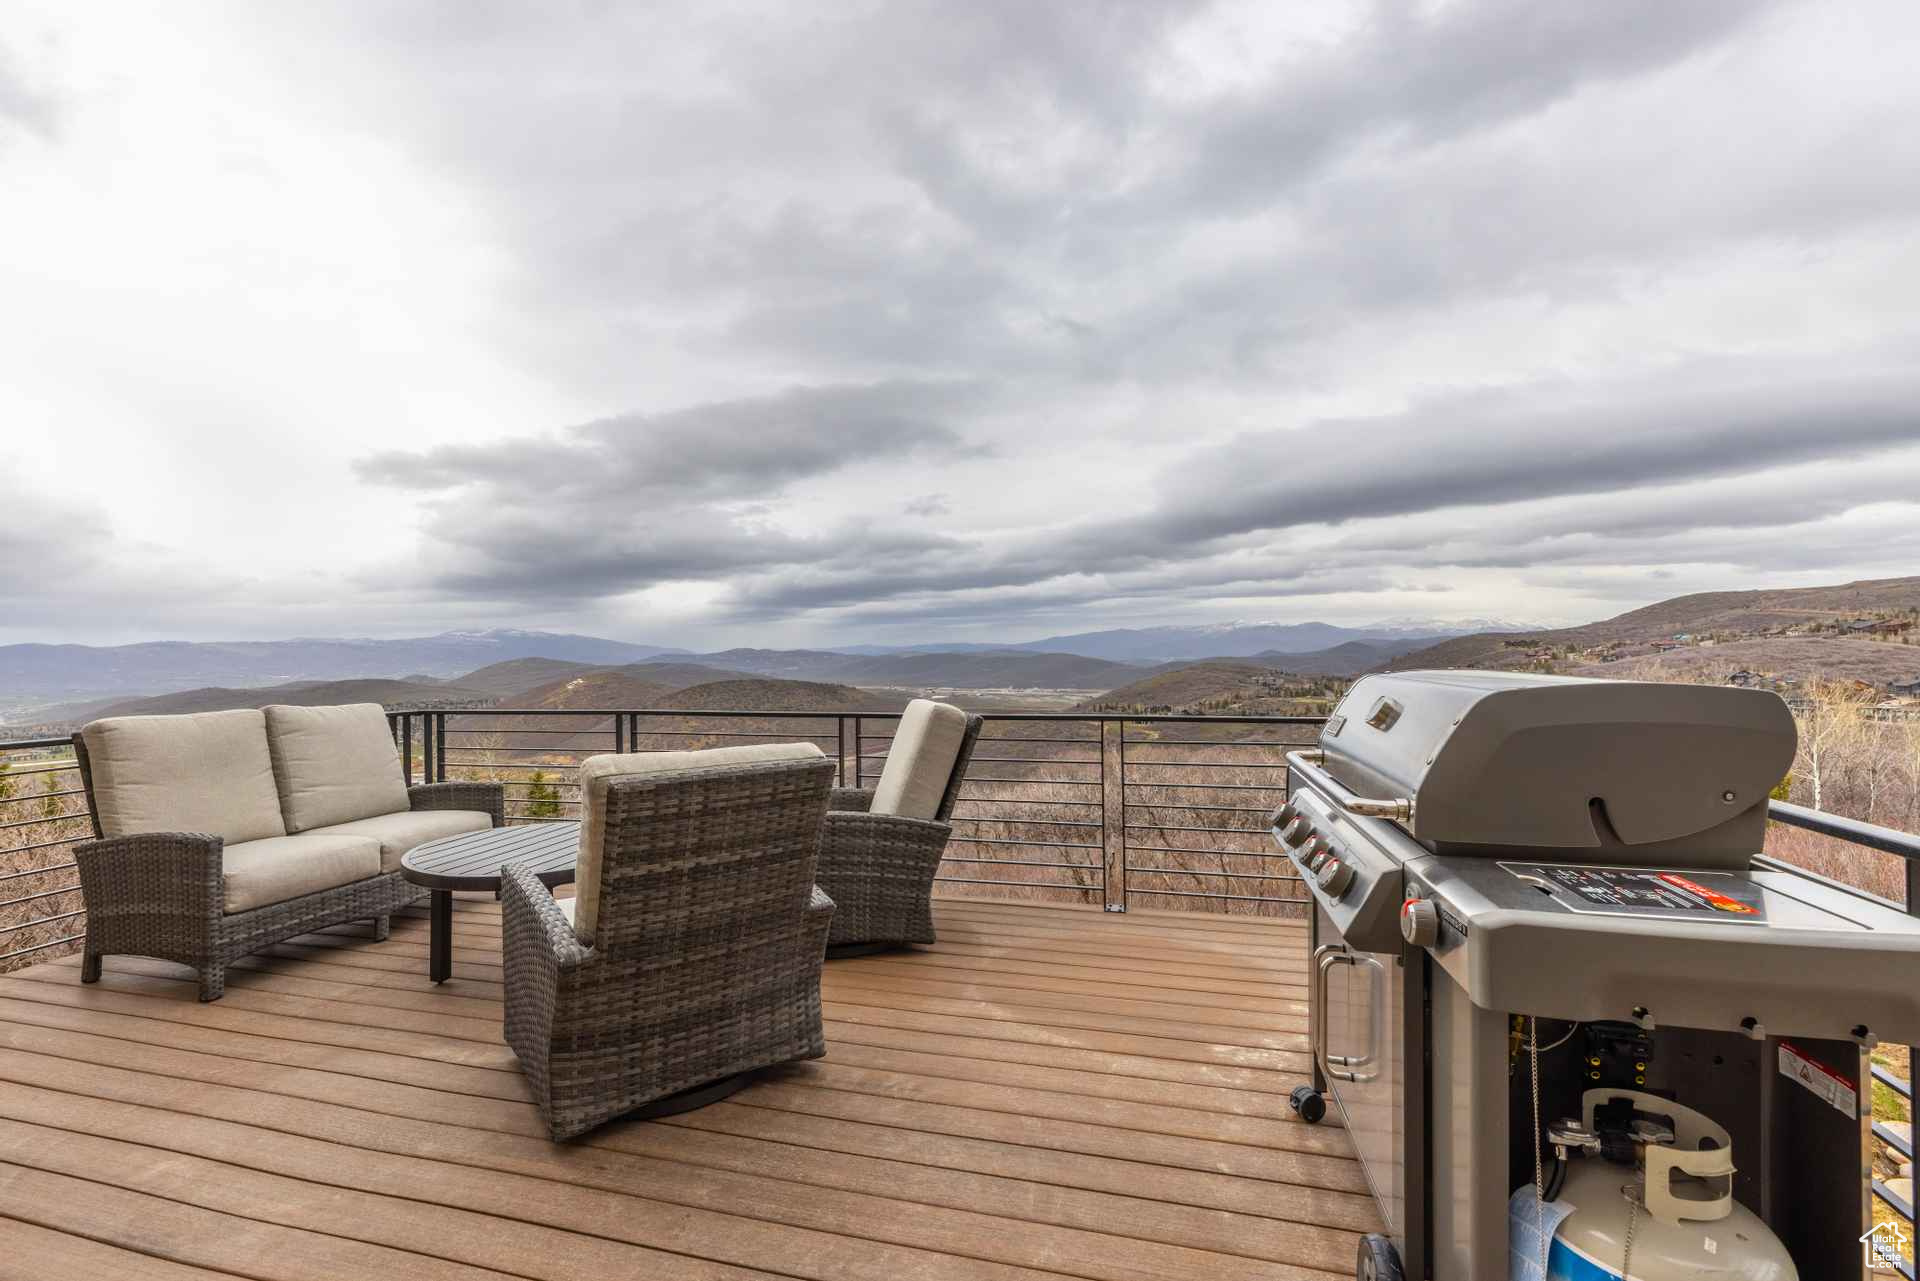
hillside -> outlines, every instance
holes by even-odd
[[[1817,647],[1857,641],[1845,628],[1851,623],[1877,618],[1890,619],[1920,611],[1920,576],[1813,588],[1704,593],[1678,597],[1579,627],[1520,633],[1483,633],[1452,639],[1399,656],[1386,665],[1391,670],[1455,667],[1559,671],[1604,660],[1654,656],[1658,646],[1693,645],[1703,638],[1718,642],[1707,650],[1737,642],[1804,639],[1813,643],[1793,650],[1793,659],[1815,671],[1848,659],[1843,649],[1822,658]]]
[[[1081,655],[1011,650],[873,655],[801,650],[737,649],[691,656],[691,661],[761,676],[865,686],[897,687],[1101,689],[1139,674],[1140,667]]]
[[[455,678],[454,682],[465,688],[489,692],[501,696],[512,696],[575,675],[596,670],[593,664],[540,657],[530,657],[495,663]]]
[[[1383,641],[1351,641],[1325,649],[1303,653],[1270,651],[1252,656],[1254,660],[1297,674],[1323,676],[1356,676],[1372,670],[1403,654],[1425,647],[1429,643],[1425,638],[1417,640]]]
[[[544,683],[523,690],[503,700],[501,705],[514,708],[641,709],[665,706],[660,700],[670,692],[691,686],[733,679],[753,679],[745,674],[697,664],[680,662],[646,662],[606,668],[576,668]]]
[[[654,706],[664,709],[765,711],[880,712],[898,711],[906,705],[904,697],[837,684],[757,678],[741,678],[690,686],[663,696]]]
[[[1184,707],[1206,700],[1235,696],[1260,682],[1280,680],[1282,674],[1271,666],[1246,660],[1216,659],[1189,663],[1170,664],[1149,676],[1105,692],[1097,698],[1083,702],[1074,710],[1091,711],[1115,708]]]
[[[1081,703],[1073,710],[1087,712],[1133,711],[1146,713],[1245,714],[1314,714],[1324,711],[1344,683],[1342,679],[1298,675],[1264,663],[1229,658],[1166,665],[1153,674]]]
[[[1063,653],[994,652],[967,654],[923,654],[863,658],[834,674],[837,681],[871,686],[1098,689],[1139,672],[1137,666]]]
[[[622,667],[586,671],[561,678],[504,699],[500,706],[518,709],[640,709],[659,706],[661,699],[672,692],[675,687],[635,676]]]
[[[373,702],[390,707],[424,707],[473,708],[491,706],[494,700],[486,693],[447,683],[423,683],[398,680],[362,679],[337,681],[301,682],[250,689],[210,687],[108,704],[91,710],[87,720],[110,716],[177,714],[261,707],[273,704],[312,706]]]
[[[1736,672],[1745,671],[1801,682],[1814,678],[1858,680],[1880,687],[1920,678],[1920,647],[1869,640],[1828,637],[1788,637],[1726,642],[1704,647],[1689,647],[1612,662],[1577,664],[1569,674],[1654,680],[1721,681]]]
[[[754,679],[754,673],[687,661],[651,661],[628,665],[620,669],[636,677],[674,689],[718,681],[748,679]]]

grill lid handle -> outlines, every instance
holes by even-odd
[[[1324,754],[1320,749],[1303,749],[1286,754],[1290,769],[1299,769],[1313,779],[1319,787],[1342,811],[1360,817],[1383,818],[1402,823],[1412,823],[1415,812],[1414,798],[1364,798],[1356,795],[1323,770]]]

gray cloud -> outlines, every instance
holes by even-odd
[[[442,446],[424,453],[389,452],[358,461],[355,468],[368,481],[436,492],[481,484],[501,492],[496,497],[538,493],[553,503],[590,497],[680,502],[758,497],[777,492],[794,480],[866,459],[899,457],[921,451],[952,452],[964,446],[960,436],[940,419],[979,402],[980,389],[953,383],[882,383],[863,386],[795,387],[775,395],[714,403],[654,414],[630,414],[579,425],[546,438],[524,438],[489,444]]]
[[[44,141],[56,141],[62,116],[61,102],[52,91],[33,82],[22,68],[25,58],[0,44],[0,127],[10,123],[34,134]],[[0,141],[4,141],[4,133],[0,133]]]
[[[1450,399],[1391,418],[1325,422],[1243,437],[1197,455],[1159,478],[1160,506],[1131,517],[1066,524],[1008,550],[981,541],[824,572],[748,578],[737,590],[741,610],[754,618],[798,610],[848,609],[882,599],[918,600],[938,617],[951,593],[1039,589],[1048,603],[1115,601],[1140,593],[1166,600],[1236,594],[1286,596],[1337,573],[1348,590],[1383,590],[1390,577],[1380,566],[1504,568],[1558,564],[1718,563],[1756,569],[1920,555],[1920,529],[1866,534],[1820,526],[1879,499],[1914,504],[1920,469],[1920,380],[1867,369],[1756,384],[1711,367],[1694,366],[1639,385],[1538,385]],[[1322,536],[1277,555],[1260,542],[1318,529]],[[1348,524],[1363,527],[1355,538],[1324,536]]]
[[[356,464],[367,480],[429,494],[428,530],[445,555],[427,577],[441,590],[481,598],[586,600],[674,581],[721,578],[735,571],[791,564],[832,565],[848,556],[877,561],[952,546],[951,538],[845,523],[830,536],[795,536],[767,524],[767,507],[800,482],[858,465],[972,451],[944,420],[980,404],[979,390],[954,383],[884,384],[793,388],[777,395],[599,420],[544,437],[375,455]]]
[[[1692,367],[1651,387],[1521,387],[1455,398],[1390,418],[1317,422],[1295,430],[1248,435],[1197,456],[1167,478],[1165,509],[1134,529],[1157,543],[1206,541],[1252,531],[1429,511],[1446,507],[1627,490],[1639,485],[1740,474],[1783,463],[1855,457],[1920,441],[1920,377],[1860,371],[1847,378],[1711,386],[1714,371]]]
[[[663,586],[692,601],[673,626],[818,640],[841,628],[967,627],[1322,609],[1404,612],[1381,602],[1480,592],[1463,612],[1529,615],[1537,592],[1564,606],[1750,573],[1863,572],[1920,554],[1913,536],[1873,515],[1915,494],[1920,208],[1920,96],[1897,54],[1916,29],[1912,6],[1870,0],[1846,14],[1790,0],[1546,4],[1509,0],[1319,6],[922,0],[837,10],[577,5],[535,9],[444,3],[232,11],[180,19],[209,54],[209,102],[239,101],[263,126],[211,149],[365,159],[396,216],[378,224],[447,236],[464,257],[421,243],[405,287],[279,274],[252,240],[195,266],[309,314],[353,316],[378,387],[346,405],[397,404],[394,439],[453,439],[463,370],[507,367],[512,401],[465,442],[319,458],[302,483],[365,486],[411,520],[398,553],[316,572],[304,595],[372,619],[566,617],[577,626],[648,634]],[[179,380],[163,392],[128,382],[125,434],[168,432],[225,461],[242,432],[272,438],[272,392],[228,397]],[[59,130],[55,95],[0,50],[0,116],[95,147],[113,128]],[[129,546],[101,516],[76,567],[42,539],[11,554],[56,565],[115,609],[96,567]],[[286,483],[223,465],[166,477],[198,511]],[[223,549],[228,583],[297,579],[255,568],[243,547]],[[283,100],[245,79],[217,81],[233,65],[276,67]],[[304,351],[313,331],[280,332],[263,306],[261,341]],[[74,172],[110,172],[126,158],[78,152]],[[470,341],[428,381],[413,360]],[[71,400],[98,417],[92,377]]]

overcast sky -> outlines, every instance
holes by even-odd
[[[0,33],[0,642],[405,634],[468,626],[548,627],[694,647],[1002,638],[1159,623],[1493,617],[1578,622],[1686,591],[1823,583],[1920,571],[1920,4],[1608,0],[1604,2],[799,4],[6,2]]]

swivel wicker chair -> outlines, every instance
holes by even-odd
[[[953,828],[949,821],[983,721],[949,704],[920,699],[910,703],[900,719],[878,785],[868,789],[834,788],[824,827],[817,880],[836,905],[828,940],[827,957],[837,958],[867,954],[909,944],[936,942],[930,904],[933,882]]]
[[[565,1140],[621,1115],[659,1116],[699,1107],[744,1087],[754,1069],[825,1054],[819,989],[822,955],[833,904],[814,884],[816,854],[835,765],[810,743],[592,757],[581,765],[583,816],[575,898],[557,901],[528,869],[508,864],[503,875],[505,1038],[519,1059],[553,1139]]]

